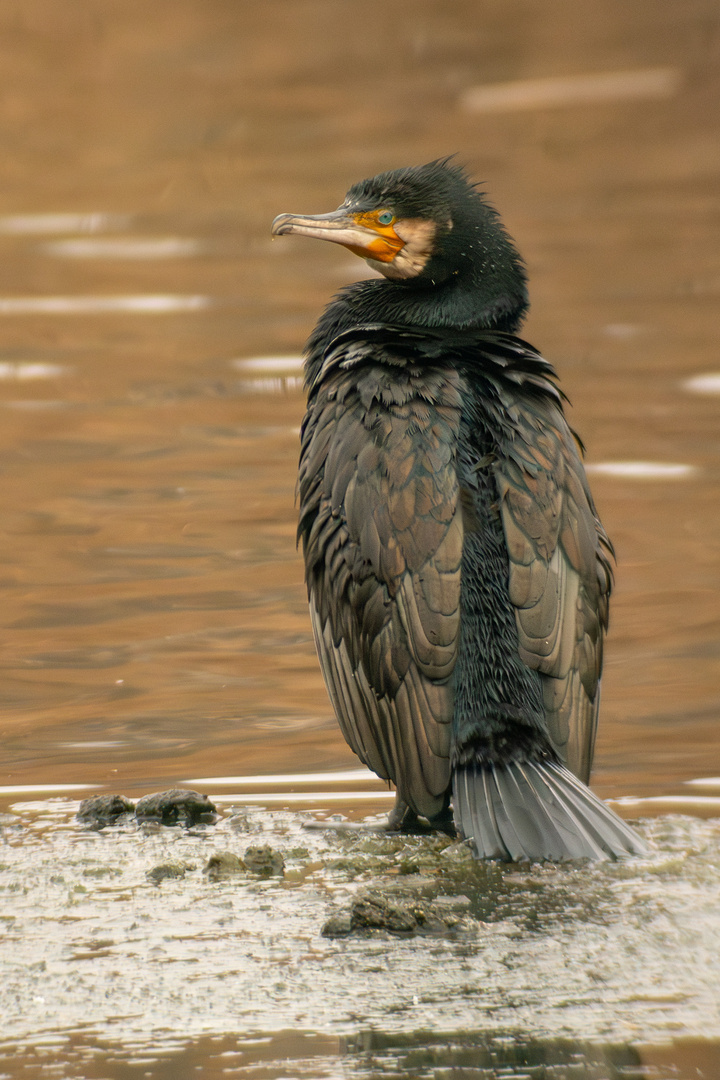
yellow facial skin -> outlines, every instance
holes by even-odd
[[[388,211],[372,211],[368,212],[353,213],[349,215],[360,228],[376,234],[376,238],[368,238],[367,242],[361,247],[347,244],[348,250],[363,258],[369,258],[386,263],[391,262],[403,247],[405,242],[398,236],[393,227],[396,218]],[[391,216],[390,222],[379,221]]]

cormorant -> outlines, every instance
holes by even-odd
[[[383,173],[352,186],[339,210],[315,216],[279,215],[272,224],[273,235],[298,234],[341,243],[385,276],[344,287],[327,307],[308,341],[306,355],[307,411],[302,428],[299,474],[299,524],[313,629],[325,682],[345,739],[365,765],[398,789],[390,826],[411,829],[424,817],[431,826],[453,832],[452,820],[480,857],[504,860],[612,858],[644,850],[641,839],[588,789],[596,728],[604,632],[607,625],[612,549],[594,507],[580,456],[581,444],[566,422],[553,368],[536,350],[515,335],[529,304],[522,261],[494,210],[461,167],[444,158],[422,166]]]

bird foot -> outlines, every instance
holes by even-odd
[[[398,798],[388,818],[387,831],[413,835],[426,835],[436,831],[441,831],[452,837],[456,836],[456,831],[451,808],[447,806],[438,814],[431,818],[421,818],[408,806]]]
[[[421,818],[406,804],[398,799],[386,822],[369,824],[363,822],[309,821],[303,822],[303,828],[316,831],[320,830],[341,833],[369,833],[416,835],[428,835],[439,830],[452,838],[457,835],[451,808],[447,807],[432,819]]]

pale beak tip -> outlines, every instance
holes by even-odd
[[[286,213],[276,216],[272,223],[271,230],[271,235],[276,236],[284,235],[292,232],[292,228],[291,219],[292,215]]]

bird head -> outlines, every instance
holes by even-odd
[[[272,235],[298,234],[327,240],[343,245],[389,279],[425,287],[444,283],[451,278],[471,272],[514,276],[522,292],[525,279],[520,258],[504,230],[497,214],[460,166],[447,159],[440,159],[422,166],[386,172],[352,185],[341,206],[331,213],[316,215],[280,214],[273,222]]]

